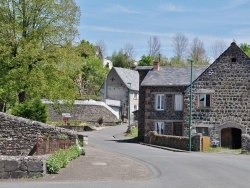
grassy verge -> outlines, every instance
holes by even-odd
[[[128,137],[132,137],[133,138],[138,137],[138,128],[132,128],[130,133],[127,133],[126,136]]]
[[[219,147],[212,147],[206,151],[204,152],[213,153],[241,153],[241,149],[235,149],[235,150],[227,148]]]

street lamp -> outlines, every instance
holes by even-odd
[[[188,59],[186,60],[190,62],[190,69],[191,67],[190,74],[190,96],[189,101],[190,105],[189,114],[189,151],[191,151],[191,147],[192,141],[191,142],[192,133],[191,131],[192,127],[192,71],[193,61],[192,59]]]
[[[129,85],[128,90],[128,126],[130,126],[130,93],[131,87],[131,83],[126,83]]]

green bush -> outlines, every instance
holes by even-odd
[[[66,150],[60,150],[56,151],[47,159],[46,164],[47,172],[51,174],[53,174],[58,173],[60,169],[66,167],[69,162],[73,159],[74,159],[80,155],[80,150],[77,145],[73,145],[75,146],[72,146]]]
[[[48,115],[46,105],[42,103],[40,99],[39,100],[38,98],[31,101],[26,101],[23,103],[18,104],[17,106],[13,107],[11,113],[16,116],[21,116],[19,117],[27,118],[32,120],[39,121],[45,123],[47,119]]]

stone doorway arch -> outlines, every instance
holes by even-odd
[[[242,133],[241,129],[235,128],[225,128],[221,130],[221,147],[224,147],[232,149],[240,149],[241,147],[241,137]]]
[[[221,147],[224,147],[232,149],[239,149],[242,147],[241,138],[242,134],[245,134],[247,128],[237,123],[233,122],[226,122],[222,124],[218,127],[218,129],[220,137],[220,143]]]

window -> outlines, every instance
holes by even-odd
[[[135,112],[138,108],[137,105],[134,105],[134,110]]]
[[[164,105],[163,107],[164,101],[164,95],[162,94],[157,94],[156,97],[156,110],[164,110]]]
[[[202,133],[203,136],[208,136],[208,127],[196,127],[196,133]]]
[[[182,123],[180,122],[174,122],[173,125],[173,135],[176,136],[182,136]]]
[[[155,123],[155,130],[157,133],[162,135],[163,133],[164,135],[164,122],[159,122]]]
[[[139,95],[135,93],[133,95],[133,99],[138,99]]]
[[[199,107],[211,107],[211,95],[209,94],[199,94]]]
[[[183,95],[179,94],[175,95],[175,105],[174,103],[175,107],[175,111],[182,111],[183,109]]]

